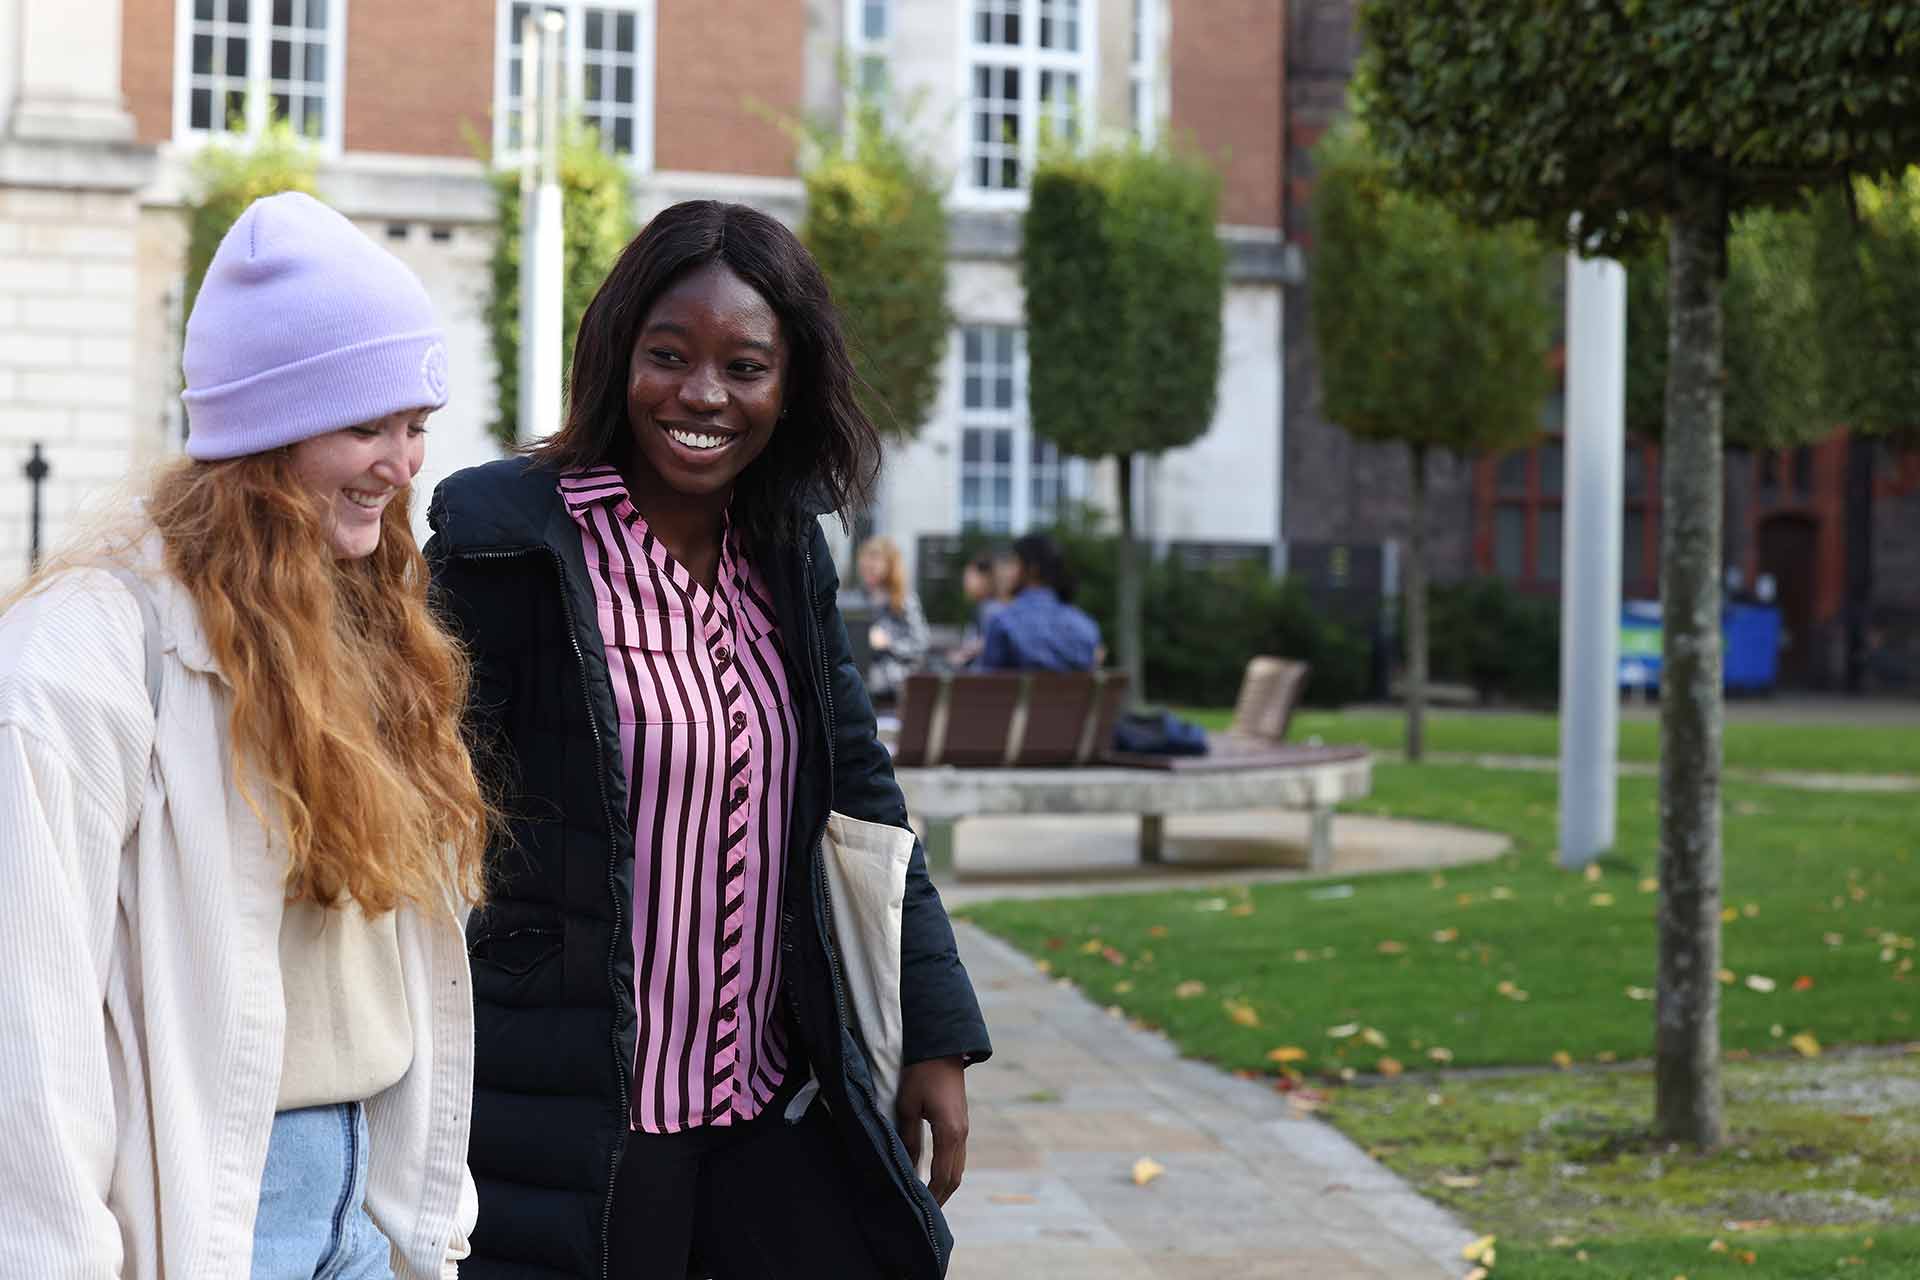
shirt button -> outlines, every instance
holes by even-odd
[[[723,668],[728,665],[732,658],[732,652],[729,646],[721,643],[714,652],[714,659],[717,667]]]
[[[737,732],[743,731],[747,728],[748,718],[744,711],[737,711],[733,714],[732,723],[733,729]]]
[[[739,786],[732,794],[732,807],[738,808],[745,804],[747,797],[747,788],[744,786]]]

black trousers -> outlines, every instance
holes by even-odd
[[[671,1134],[630,1132],[616,1179],[609,1235],[609,1275],[622,1280],[879,1280],[880,1273],[858,1224],[853,1181],[833,1122],[817,1099],[799,1121],[789,1125],[783,1116],[794,1089],[786,1088],[751,1122],[722,1127],[702,1127]]]

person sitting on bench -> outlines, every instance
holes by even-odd
[[[990,621],[976,669],[987,671],[1090,671],[1096,667],[1102,650],[1099,625],[1086,613],[1070,604],[1074,584],[1057,545],[1045,534],[1030,534],[1015,541],[1013,549],[1018,565],[1016,597]]]

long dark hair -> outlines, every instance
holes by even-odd
[[[688,273],[712,264],[722,264],[758,292],[774,310],[789,350],[785,418],[765,449],[736,482],[731,511],[733,527],[758,546],[797,536],[801,516],[836,510],[846,516],[869,505],[880,462],[879,432],[857,402],[853,366],[828,286],[810,253],[781,222],[746,205],[701,200],[678,203],[658,213],[624,250],[582,317],[571,362],[568,415],[562,429],[527,452],[554,469],[626,463],[633,449],[626,398],[631,356],[640,329],[657,298]]]

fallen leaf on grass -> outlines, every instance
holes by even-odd
[[[1338,1039],[1345,1039],[1351,1037],[1359,1032],[1360,1026],[1356,1023],[1344,1023],[1327,1029],[1326,1033],[1329,1038]]]
[[[1615,899],[1613,894],[1605,892],[1601,892],[1590,895],[1590,904],[1597,908],[1609,907],[1614,905]]]
[[[1175,997],[1183,1000],[1198,997],[1206,992],[1206,983],[1195,980],[1188,980],[1177,984],[1173,991]]]
[[[1570,1070],[1573,1064],[1573,1058],[1566,1050],[1554,1052],[1551,1059],[1555,1066],[1562,1070]]]
[[[1119,966],[1125,965],[1127,957],[1121,952],[1115,948],[1110,946],[1102,948],[1099,954],[1112,965]]]
[[[1724,1253],[1728,1251],[1728,1247],[1723,1240],[1716,1238],[1708,1242],[1707,1251],[1715,1253]]]
[[[1524,1002],[1530,999],[1530,994],[1509,980],[1503,980],[1496,988],[1497,993],[1504,997],[1517,1002]]]
[[[1731,923],[1739,919],[1740,914],[1737,908],[1730,906],[1723,908],[1721,914],[1721,919],[1723,923]]]
[[[1492,1262],[1496,1237],[1490,1234],[1478,1238],[1462,1248],[1461,1253],[1462,1258],[1467,1261],[1485,1263]]]
[[[1562,1235],[1555,1235],[1549,1239],[1548,1246],[1552,1248],[1561,1249],[1572,1247],[1577,1241],[1573,1238]]]
[[[1490,897],[1494,900],[1500,901],[1511,900],[1514,896],[1514,892],[1510,887],[1503,885],[1496,885],[1490,892]]]
[[[1630,999],[1638,1001],[1648,1001],[1653,999],[1655,993],[1650,989],[1631,985],[1625,988],[1625,994]]]
[[[1451,1062],[1454,1055],[1450,1049],[1439,1046],[1435,1046],[1427,1051],[1427,1056],[1433,1061],[1443,1065]]]
[[[1170,933],[1166,925],[1153,925],[1147,930],[1148,936],[1158,939],[1167,937]]]
[[[1600,867],[1594,863],[1590,863],[1584,868],[1583,873],[1584,878],[1590,882],[1598,882],[1602,877],[1602,872]]]
[[[1040,959],[1035,962],[1035,966],[1038,971],[1043,974],[1047,974],[1052,972],[1052,966],[1050,962],[1044,959]]]
[[[1657,892],[1659,887],[1659,881],[1653,877],[1646,877],[1639,881],[1637,886],[1639,893],[1648,894]]]
[[[1260,1025],[1259,1013],[1252,1005],[1244,1001],[1229,1000],[1223,1002],[1223,1008],[1230,1019],[1240,1026],[1252,1028]]]
[[[1450,927],[1433,932],[1432,937],[1433,942],[1444,944],[1456,941],[1459,936],[1459,929]]]
[[[1470,1175],[1442,1175],[1436,1180],[1442,1185],[1451,1189],[1471,1189],[1479,1186],[1481,1181],[1478,1176]]]
[[[1270,1050],[1266,1055],[1267,1060],[1283,1065],[1304,1060],[1310,1055],[1304,1049],[1296,1046],[1282,1046]]]
[[[1721,968],[1716,971],[1716,979],[1723,985],[1731,985],[1737,981],[1737,976],[1731,969],[1725,968]]]
[[[1823,933],[1823,941],[1830,947],[1838,947],[1844,944],[1845,939],[1842,934],[1831,932]]]
[[[1815,981],[1810,975],[1800,975],[1792,985],[1792,989],[1797,992],[1805,991],[1811,989],[1815,986]]]
[[[1757,974],[1749,974],[1744,983],[1749,989],[1762,994],[1772,993],[1776,989],[1777,983],[1771,978]]]
[[[1404,1071],[1404,1066],[1396,1059],[1389,1056],[1383,1056],[1377,1061],[1376,1068],[1379,1074],[1390,1079],[1400,1076]]]
[[[1756,903],[1749,902],[1742,905],[1741,910],[1741,914],[1747,918],[1756,918],[1760,913],[1760,906]]]
[[[1244,903],[1233,906],[1228,914],[1238,917],[1252,916],[1255,912],[1255,906],[1251,903]]]
[[[1377,944],[1377,950],[1380,954],[1391,955],[1397,955],[1405,953],[1407,949],[1406,943],[1391,939],[1386,939]]]
[[[1361,1029],[1360,1035],[1363,1041],[1372,1047],[1385,1049],[1388,1043],[1387,1037],[1376,1029],[1369,1027]]]
[[[1134,983],[1130,980],[1121,980],[1114,983],[1112,988],[1112,992],[1117,995],[1123,995],[1132,992],[1134,988]]]
[[[1819,1057],[1822,1052],[1822,1047],[1814,1034],[1806,1031],[1792,1036],[1789,1041],[1793,1048],[1804,1057],[1809,1058]]]
[[[1133,1164],[1131,1176],[1135,1186],[1145,1186],[1165,1173],[1165,1167],[1149,1157],[1141,1157]]]
[[[1754,1265],[1757,1261],[1757,1253],[1752,1250],[1743,1250],[1738,1252],[1734,1255],[1737,1260],[1743,1264],[1748,1265]]]
[[[1103,940],[1096,937],[1088,940],[1080,946],[1081,953],[1089,956],[1100,954],[1106,946]]]

